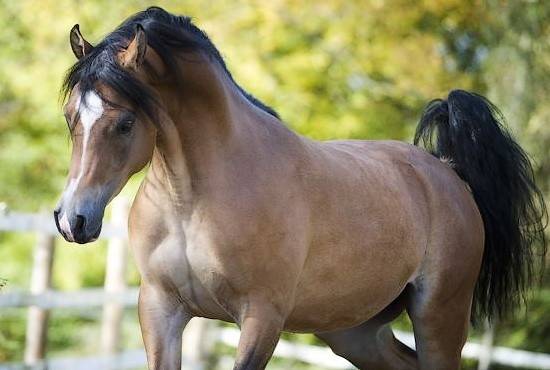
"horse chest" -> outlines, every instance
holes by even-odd
[[[146,274],[151,279],[158,282],[161,286],[172,294],[193,314],[201,316],[226,320],[230,319],[225,311],[220,305],[212,293],[214,284],[211,278],[215,265],[204,248],[200,248],[192,238],[187,238],[183,232],[175,232],[168,235],[153,247],[146,264]]]

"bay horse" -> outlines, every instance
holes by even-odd
[[[424,111],[414,141],[429,150],[398,141],[313,141],[289,130],[274,111],[243,90],[233,79],[219,53],[208,37],[187,18],[153,6],[130,17],[95,46],[84,39],[77,24],[70,32],[70,45],[78,60],[65,79],[65,114],[73,145],[68,181],[54,215],[60,233],[70,242],[89,243],[99,236],[105,207],[134,173],[149,165],[129,215],[130,244],[141,276],[139,316],[149,369],[181,369],[181,333],[190,319],[197,316],[237,323],[241,330],[234,370],[265,369],[282,331],[313,333],[360,369],[458,369],[470,321],[503,316],[519,304],[533,276],[537,246],[546,247],[543,231],[546,212],[528,156],[505,129],[497,109],[483,96],[460,90],[451,91],[445,100],[433,100]],[[405,310],[413,323],[416,352],[395,339],[389,323]]]

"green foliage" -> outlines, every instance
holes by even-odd
[[[25,322],[25,317],[23,312],[16,312],[8,313],[5,309],[0,316],[0,326],[3,330],[0,330],[0,363],[11,361],[18,361],[22,359],[23,348],[22,344],[24,343],[25,335],[25,331],[23,330]]]
[[[548,96],[550,89],[550,2],[520,0],[498,1],[454,0],[422,1],[391,0],[356,1],[336,0],[313,2],[304,0],[238,1],[161,1],[157,4],[173,12],[191,15],[219,48],[236,80],[249,91],[279,111],[287,124],[302,134],[319,139],[346,138],[392,139],[409,140],[423,106],[431,99],[444,96],[452,88],[473,89],[490,97],[503,111],[521,142],[535,158],[537,175],[547,196],[550,192],[550,137]],[[94,44],[129,15],[150,5],[149,1],[137,0],[123,2],[58,0],[0,0],[0,200],[13,209],[31,211],[52,207],[64,184],[70,150],[70,145],[58,96],[62,77],[74,60],[68,44],[68,32],[75,23],[80,23],[83,34]],[[496,336],[499,344],[550,352],[550,325],[547,314],[550,304],[550,279],[547,274],[542,291],[534,288],[533,299],[526,313],[511,321],[499,324]],[[86,286],[99,286],[103,283],[105,252],[104,243],[80,248],[59,243],[56,252],[54,286],[59,289],[76,289]],[[33,236],[21,234],[0,234],[0,276],[7,279],[5,290],[28,288]],[[0,316],[0,361],[20,358],[24,316]],[[77,339],[77,330],[94,325],[83,318],[54,318],[50,346],[55,350],[90,345]],[[309,343],[318,343],[312,336],[287,336],[291,339]],[[401,318],[396,326],[409,329],[410,323]],[[139,279],[134,267],[131,272],[131,281],[136,284]],[[131,183],[127,195],[135,190],[139,178]]]
[[[52,357],[93,355],[97,354],[98,339],[100,335],[100,325],[101,311],[94,308],[77,311],[71,310],[57,310],[50,313],[48,324],[48,355]],[[22,361],[25,342],[25,327],[27,316],[25,310],[10,309],[0,312],[0,358],[0,362],[15,362]],[[137,309],[127,309],[122,324],[122,336],[127,348],[140,348],[142,344],[137,319]]]
[[[3,287],[2,291],[17,287],[27,287],[30,279],[30,271],[32,258],[31,255],[34,242],[34,236],[27,234],[5,233],[0,233],[0,261],[2,261],[0,265],[0,275]]]

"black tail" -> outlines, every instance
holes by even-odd
[[[541,191],[536,187],[532,166],[527,155],[503,126],[503,117],[497,108],[485,98],[479,95],[460,90],[454,90],[449,93],[447,100],[434,100],[426,107],[416,132],[414,142],[416,146],[420,142],[437,157],[448,159],[460,177],[469,184],[483,219],[486,234],[483,261],[475,290],[472,311],[472,322],[478,322],[482,318],[503,318],[525,300],[525,293],[531,282],[535,271],[535,258],[538,254],[536,248],[540,248],[541,264],[543,268],[546,243],[544,234],[547,218],[547,213]]]

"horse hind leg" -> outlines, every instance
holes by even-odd
[[[460,368],[461,356],[461,351],[467,337],[470,313],[470,301],[465,297],[464,300],[454,299],[445,305],[434,304],[431,307],[421,302],[422,298],[414,298],[408,311],[414,328],[414,332],[419,363],[419,369],[428,370],[457,370]]]
[[[466,340],[469,326],[471,302],[472,296],[471,291],[455,292],[451,295],[419,290],[412,290],[411,298],[407,310],[413,324],[419,366],[420,370],[456,370],[460,368],[461,356],[461,350]]]
[[[416,352],[395,338],[389,324],[404,310],[404,294],[379,314],[368,321],[356,327],[327,333],[319,333],[315,335],[328,344],[335,354],[345,358],[358,368],[364,370],[410,370],[417,369]]]
[[[334,353],[350,361],[353,365],[362,370],[410,370],[417,369],[417,362],[415,352],[395,338],[389,324],[380,325],[376,323],[367,322],[357,327],[345,330],[327,333],[315,334],[321,339],[330,346]]]
[[[441,243],[437,249],[441,254],[432,260],[427,262],[425,269],[417,281],[412,282],[407,304],[407,311],[413,325],[420,370],[459,370],[461,361],[461,351],[466,341],[469,327],[473,294],[478,274],[482,251],[482,244],[479,240],[476,244],[459,242],[452,245]],[[477,245],[477,247],[458,248],[465,245]],[[453,239],[449,237],[448,240],[461,240],[457,238]]]
[[[406,308],[413,325],[419,366],[420,370],[459,370],[461,361],[461,351],[466,341],[469,327],[473,295],[479,271],[483,250],[483,234],[474,232],[462,232],[463,228],[457,228],[453,230],[449,230],[439,239],[434,238],[433,246],[426,255],[430,257],[425,260],[423,270],[417,279],[411,283]]]

